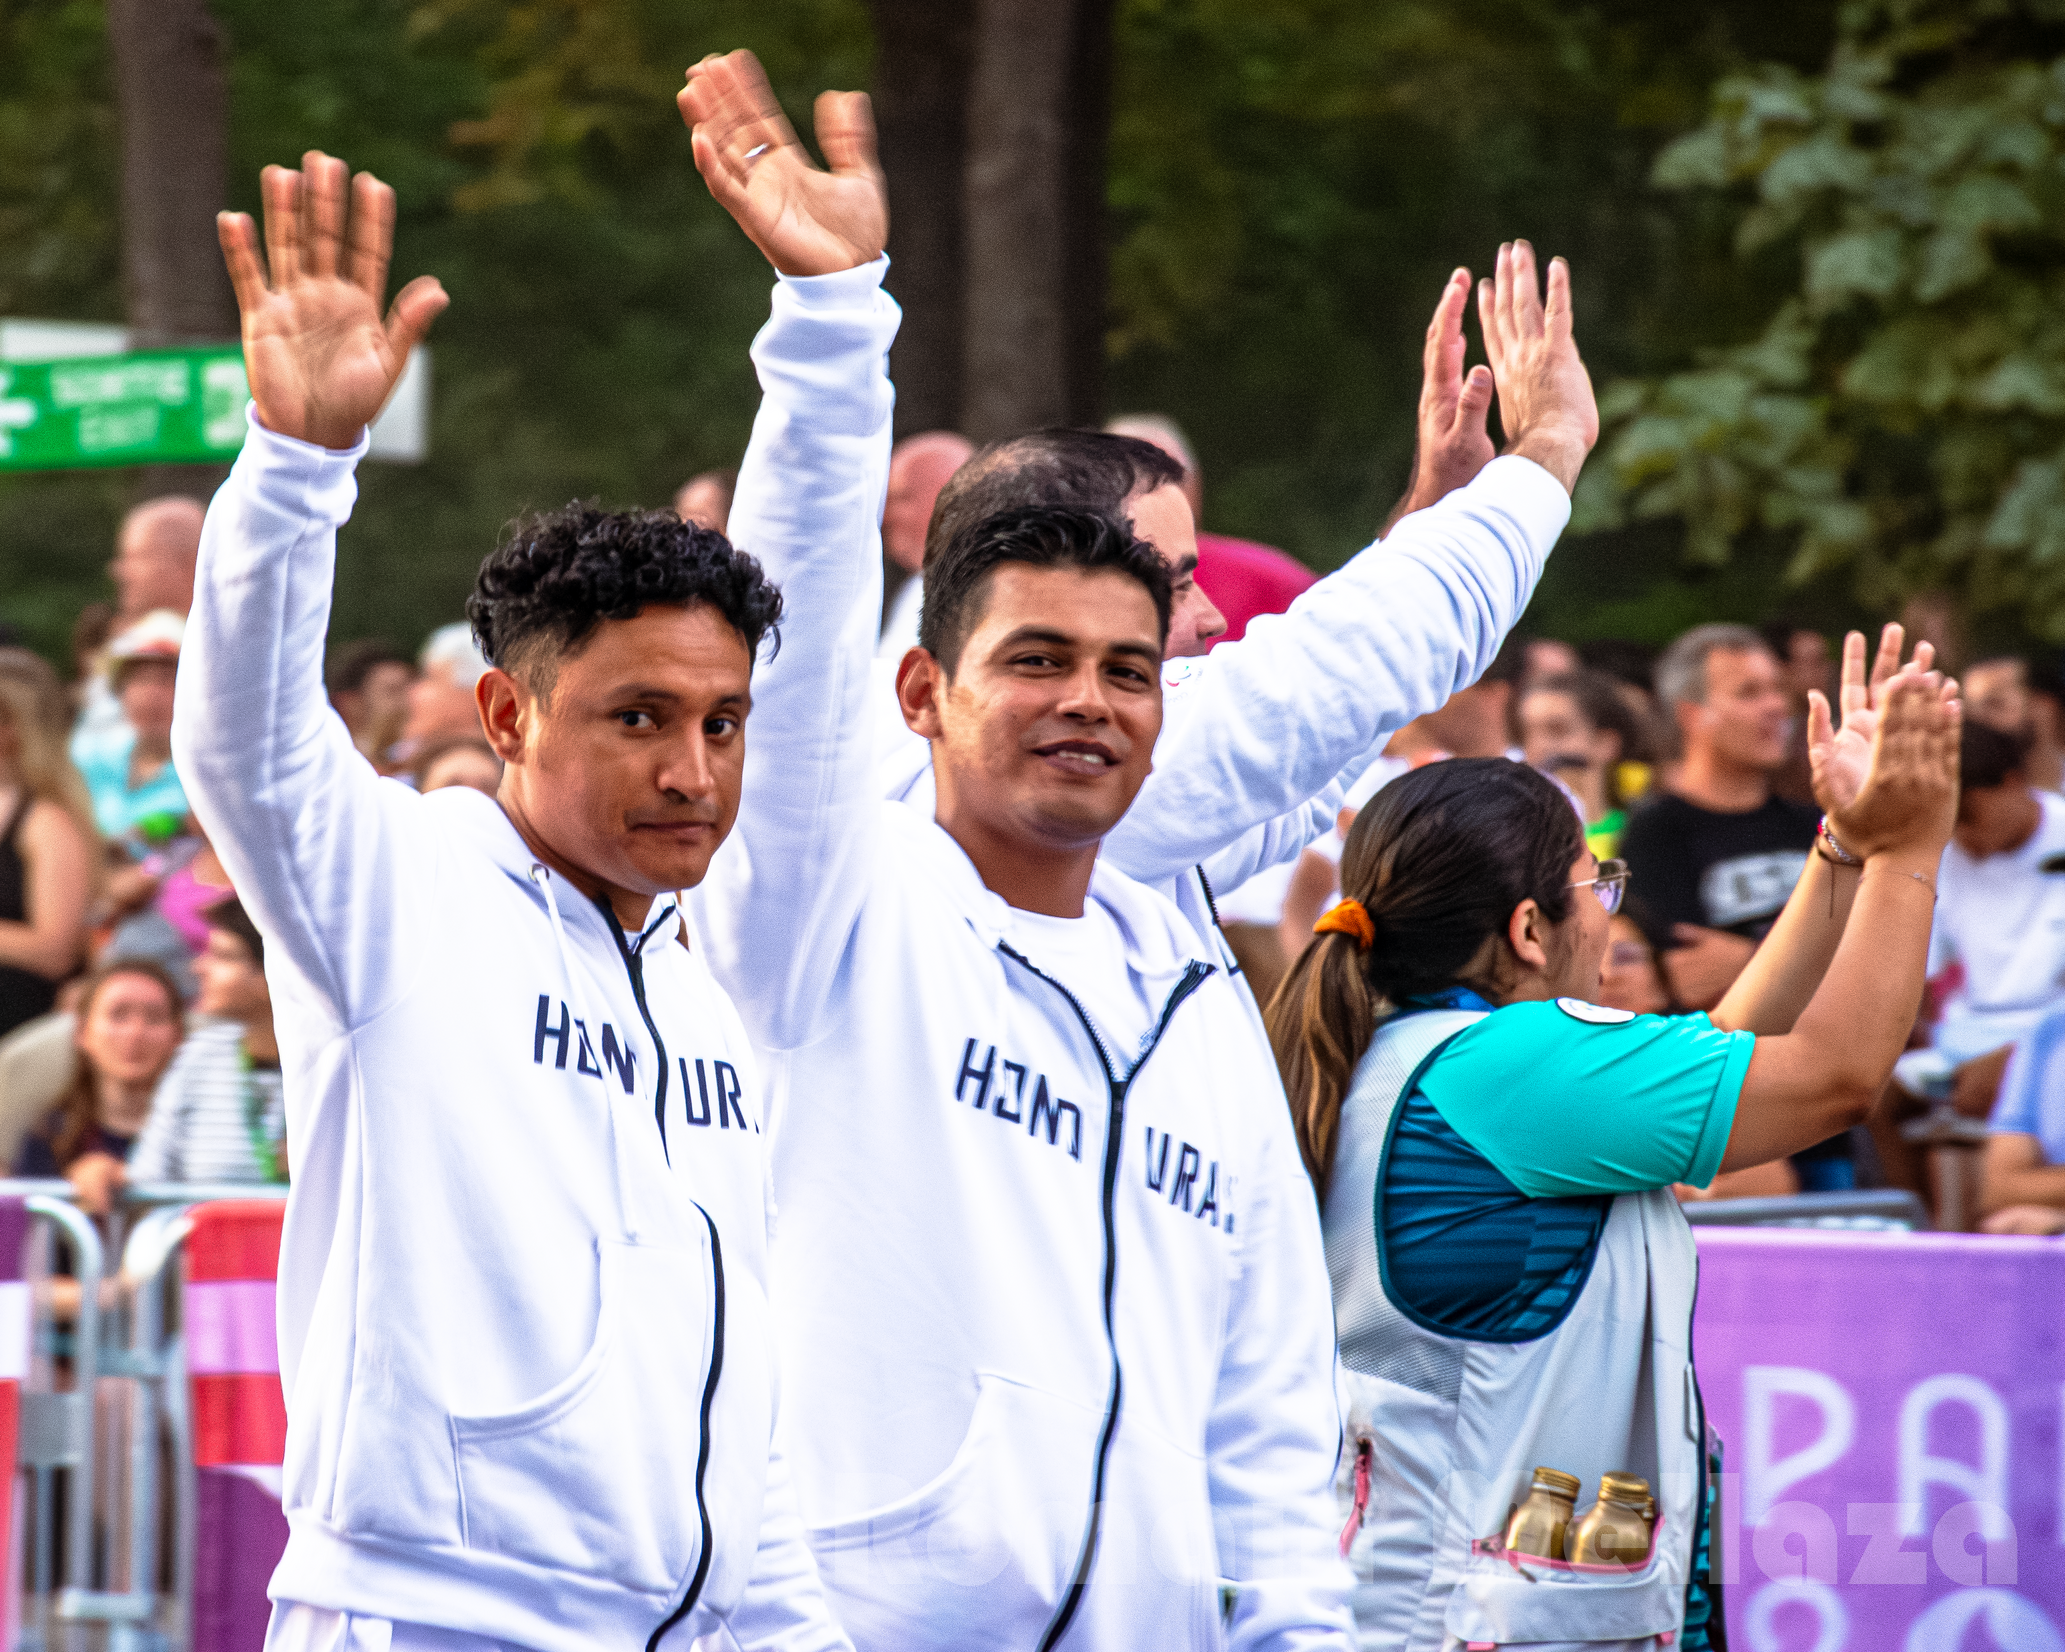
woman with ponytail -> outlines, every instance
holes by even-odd
[[[1814,696],[1809,741],[1825,828],[1787,907],[1745,973],[1710,1015],[1642,1016],[1592,1003],[1627,870],[1591,854],[1567,797],[1537,772],[1502,759],[1447,760],[1393,781],[1357,818],[1342,859],[1344,896],[1272,1001],[1268,1017],[1306,1163],[1320,1195],[1350,1409],[1356,1509],[1344,1542],[1381,1616],[1371,1645],[1387,1652],[1452,1652],[1467,1645],[1703,1649],[1722,1645],[1717,1587],[1706,1563],[1709,1491],[1718,1462],[1691,1372],[1690,1333],[1697,1253],[1670,1186],[1783,1157],[1862,1120],[1885,1082],[1920,1000],[1937,864],[1955,818],[1959,704],[1922,645],[1902,668],[1900,628],[1888,626],[1869,686],[1861,635],[1846,642],[1841,730]],[[1647,1480],[1657,1509],[1648,1552],[1608,1566],[1506,1551],[1503,1532],[1537,1465],[1560,1469],[1595,1488],[1606,1473]]]

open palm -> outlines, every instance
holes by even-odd
[[[791,276],[823,275],[871,263],[884,249],[888,227],[887,196],[877,159],[871,106],[865,93],[826,92],[816,100],[816,133],[830,170],[817,168],[789,125],[755,56],[743,50],[708,58],[691,69],[677,103],[691,128],[695,161],[714,197],[727,209],[780,273]]]
[[[261,423],[275,432],[338,450],[351,447],[389,398],[413,348],[448,301],[435,278],[420,278],[406,286],[384,319],[381,312],[392,244],[394,192],[364,172],[353,180],[342,161],[311,151],[299,171],[269,166],[263,174],[265,261],[261,262],[253,221],[245,214],[220,214],[218,231],[239,306],[248,381]]]
[[[1865,671],[1866,638],[1858,631],[1845,637],[1839,694],[1842,721],[1837,727],[1826,699],[1818,693],[1809,693],[1808,753],[1815,799],[1829,816],[1838,817],[1858,799],[1870,770],[1874,740],[1892,685],[1902,677],[1927,674],[1933,665],[1933,646],[1925,640],[1917,644],[1912,658],[1903,664],[1904,629],[1896,623],[1885,626],[1868,680]],[[1952,682],[1943,684],[1943,697],[1954,700],[1958,687]]]

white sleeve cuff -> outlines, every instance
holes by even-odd
[[[891,262],[885,253],[868,263],[844,270],[816,276],[778,276],[780,286],[799,307],[812,310],[829,310],[867,303],[870,294],[880,287]]]
[[[1572,498],[1556,478],[1538,463],[1519,454],[1497,456],[1462,491],[1468,495],[1481,489],[1496,496],[1500,504],[1522,516],[1524,520],[1547,534],[1550,542],[1564,530],[1572,512]]]

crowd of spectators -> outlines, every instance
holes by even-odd
[[[84,1208],[103,1213],[125,1180],[285,1181],[290,1161],[261,940],[182,792],[168,733],[204,512],[195,500],[167,497],[128,513],[109,570],[116,597],[79,616],[69,684],[32,652],[0,646],[0,1147],[18,1176],[69,1177]],[[1218,892],[1221,921],[1259,997],[1266,1001],[1338,894],[1340,849],[1358,808],[1398,774],[1453,756],[1503,756],[1535,767],[1563,787],[1598,858],[1628,863],[1631,892],[1614,920],[1599,1000],[1634,1013],[1689,1013],[1715,1005],[1754,953],[1813,849],[1816,825],[1805,739],[1807,693],[1833,689],[1831,638],[1783,620],[1763,627],[1701,624],[1659,651],[1629,641],[1511,637],[1482,679],[1390,738],[1347,792],[1335,831],[1240,889]],[[1978,1210],[1992,1231],[2065,1233],[2065,687],[2047,664],[2002,657],[1968,665],[1960,822],[1942,866],[1928,1001],[1872,1124],[1784,1162],[1729,1174],[1686,1199],[1896,1186],[1935,1196],[1923,1144],[1957,1118],[1970,1144],[1986,1120]],[[436,628],[414,655],[380,638],[335,647],[327,677],[331,702],[365,760],[401,785],[498,789],[501,763],[481,733],[473,690],[487,664],[464,622]],[[884,519],[883,656],[897,658],[916,636],[926,532],[939,491],[974,449],[956,433],[933,431],[900,442],[892,457]],[[1313,576],[1273,547],[1199,531],[1196,580],[1217,612],[1199,642],[1231,638],[1298,599]],[[1184,466],[1192,511],[1204,521],[1201,473],[1185,434],[1167,417],[1143,413],[1108,427],[1155,443]],[[711,470],[683,484],[675,511],[721,532],[730,512],[735,473]]]

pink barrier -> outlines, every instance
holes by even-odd
[[[1697,1230],[1702,1266],[1695,1330],[1697,1362],[1710,1417],[1727,1442],[1721,1563],[1733,1652],[2065,1652],[2065,1241],[1712,1227]]]
[[[24,1492],[25,1472],[17,1468],[21,1395],[29,1370],[33,1315],[30,1289],[24,1278],[24,1252],[30,1219],[24,1202],[20,1198],[0,1199],[0,1461],[9,1466],[0,1476],[0,1542],[6,1543],[6,1561],[0,1564],[0,1585],[6,1588],[6,1601],[0,1608],[0,1634],[8,1647],[16,1643],[20,1626],[22,1540],[17,1521],[18,1512],[29,1506]]]
[[[280,1500],[286,1412],[278,1374],[274,1286],[284,1205],[276,1200],[224,1201],[196,1207],[187,1248],[185,1328],[197,1472],[192,1652],[260,1652],[270,1611],[265,1589],[286,1545],[287,1527]]]

